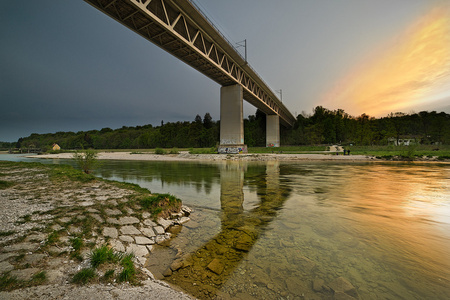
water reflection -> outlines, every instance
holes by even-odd
[[[171,266],[172,274],[165,279],[170,282],[175,283],[194,295],[198,297],[213,297],[232,274],[262,234],[267,226],[277,215],[277,211],[281,209],[289,194],[290,190],[287,186],[280,184],[278,163],[272,163],[262,168],[256,168],[263,172],[254,174],[258,179],[253,181],[258,191],[259,201],[253,208],[248,211],[244,210],[244,176],[247,165],[239,162],[230,162],[219,166],[220,174],[220,201],[221,205],[220,218],[220,232],[194,251],[190,252],[175,260]]]

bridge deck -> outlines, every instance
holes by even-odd
[[[84,0],[137,33],[165,50],[223,86],[238,84],[243,85],[244,99],[267,114],[272,115],[276,114],[280,116],[280,122],[286,126],[293,126],[295,118],[260,77],[248,64],[236,50],[192,3],[186,0]]]

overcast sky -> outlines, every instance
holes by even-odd
[[[273,90],[282,89],[283,102],[294,115],[304,112],[310,113],[317,104],[330,109],[341,108],[355,116],[365,113],[378,117],[385,116],[391,111],[450,110],[450,5],[448,0],[252,0],[194,0],[230,41],[235,42],[247,39],[249,63]],[[123,127],[177,121],[193,121],[197,114],[203,116],[208,111],[216,121],[219,117],[220,86],[211,80],[81,0],[55,0],[21,1],[0,0],[0,141],[15,141],[32,133],[42,133]],[[257,110],[244,102],[245,116]]]

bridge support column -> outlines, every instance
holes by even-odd
[[[279,125],[280,127],[279,116],[277,115],[266,115],[266,147],[280,147],[280,130]]]
[[[247,147],[244,143],[243,111],[243,90],[241,85],[233,85],[231,86],[227,86],[221,87],[220,104],[220,145],[218,149],[218,153],[247,153]]]

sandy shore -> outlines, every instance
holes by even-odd
[[[283,161],[312,161],[316,160],[327,161],[370,161],[377,159],[373,157],[364,155],[336,155],[332,152],[328,152],[313,154],[227,154],[190,154],[187,152],[182,152],[179,154],[172,154],[160,155],[149,153],[135,154],[131,154],[131,152],[99,152],[98,158],[102,160],[128,160],[151,161],[190,161],[194,160],[203,161],[216,161],[231,160],[254,161],[270,161],[274,160]],[[55,159],[53,158],[66,159],[74,158],[72,153],[61,153],[59,154],[49,154],[26,156],[32,158]]]

